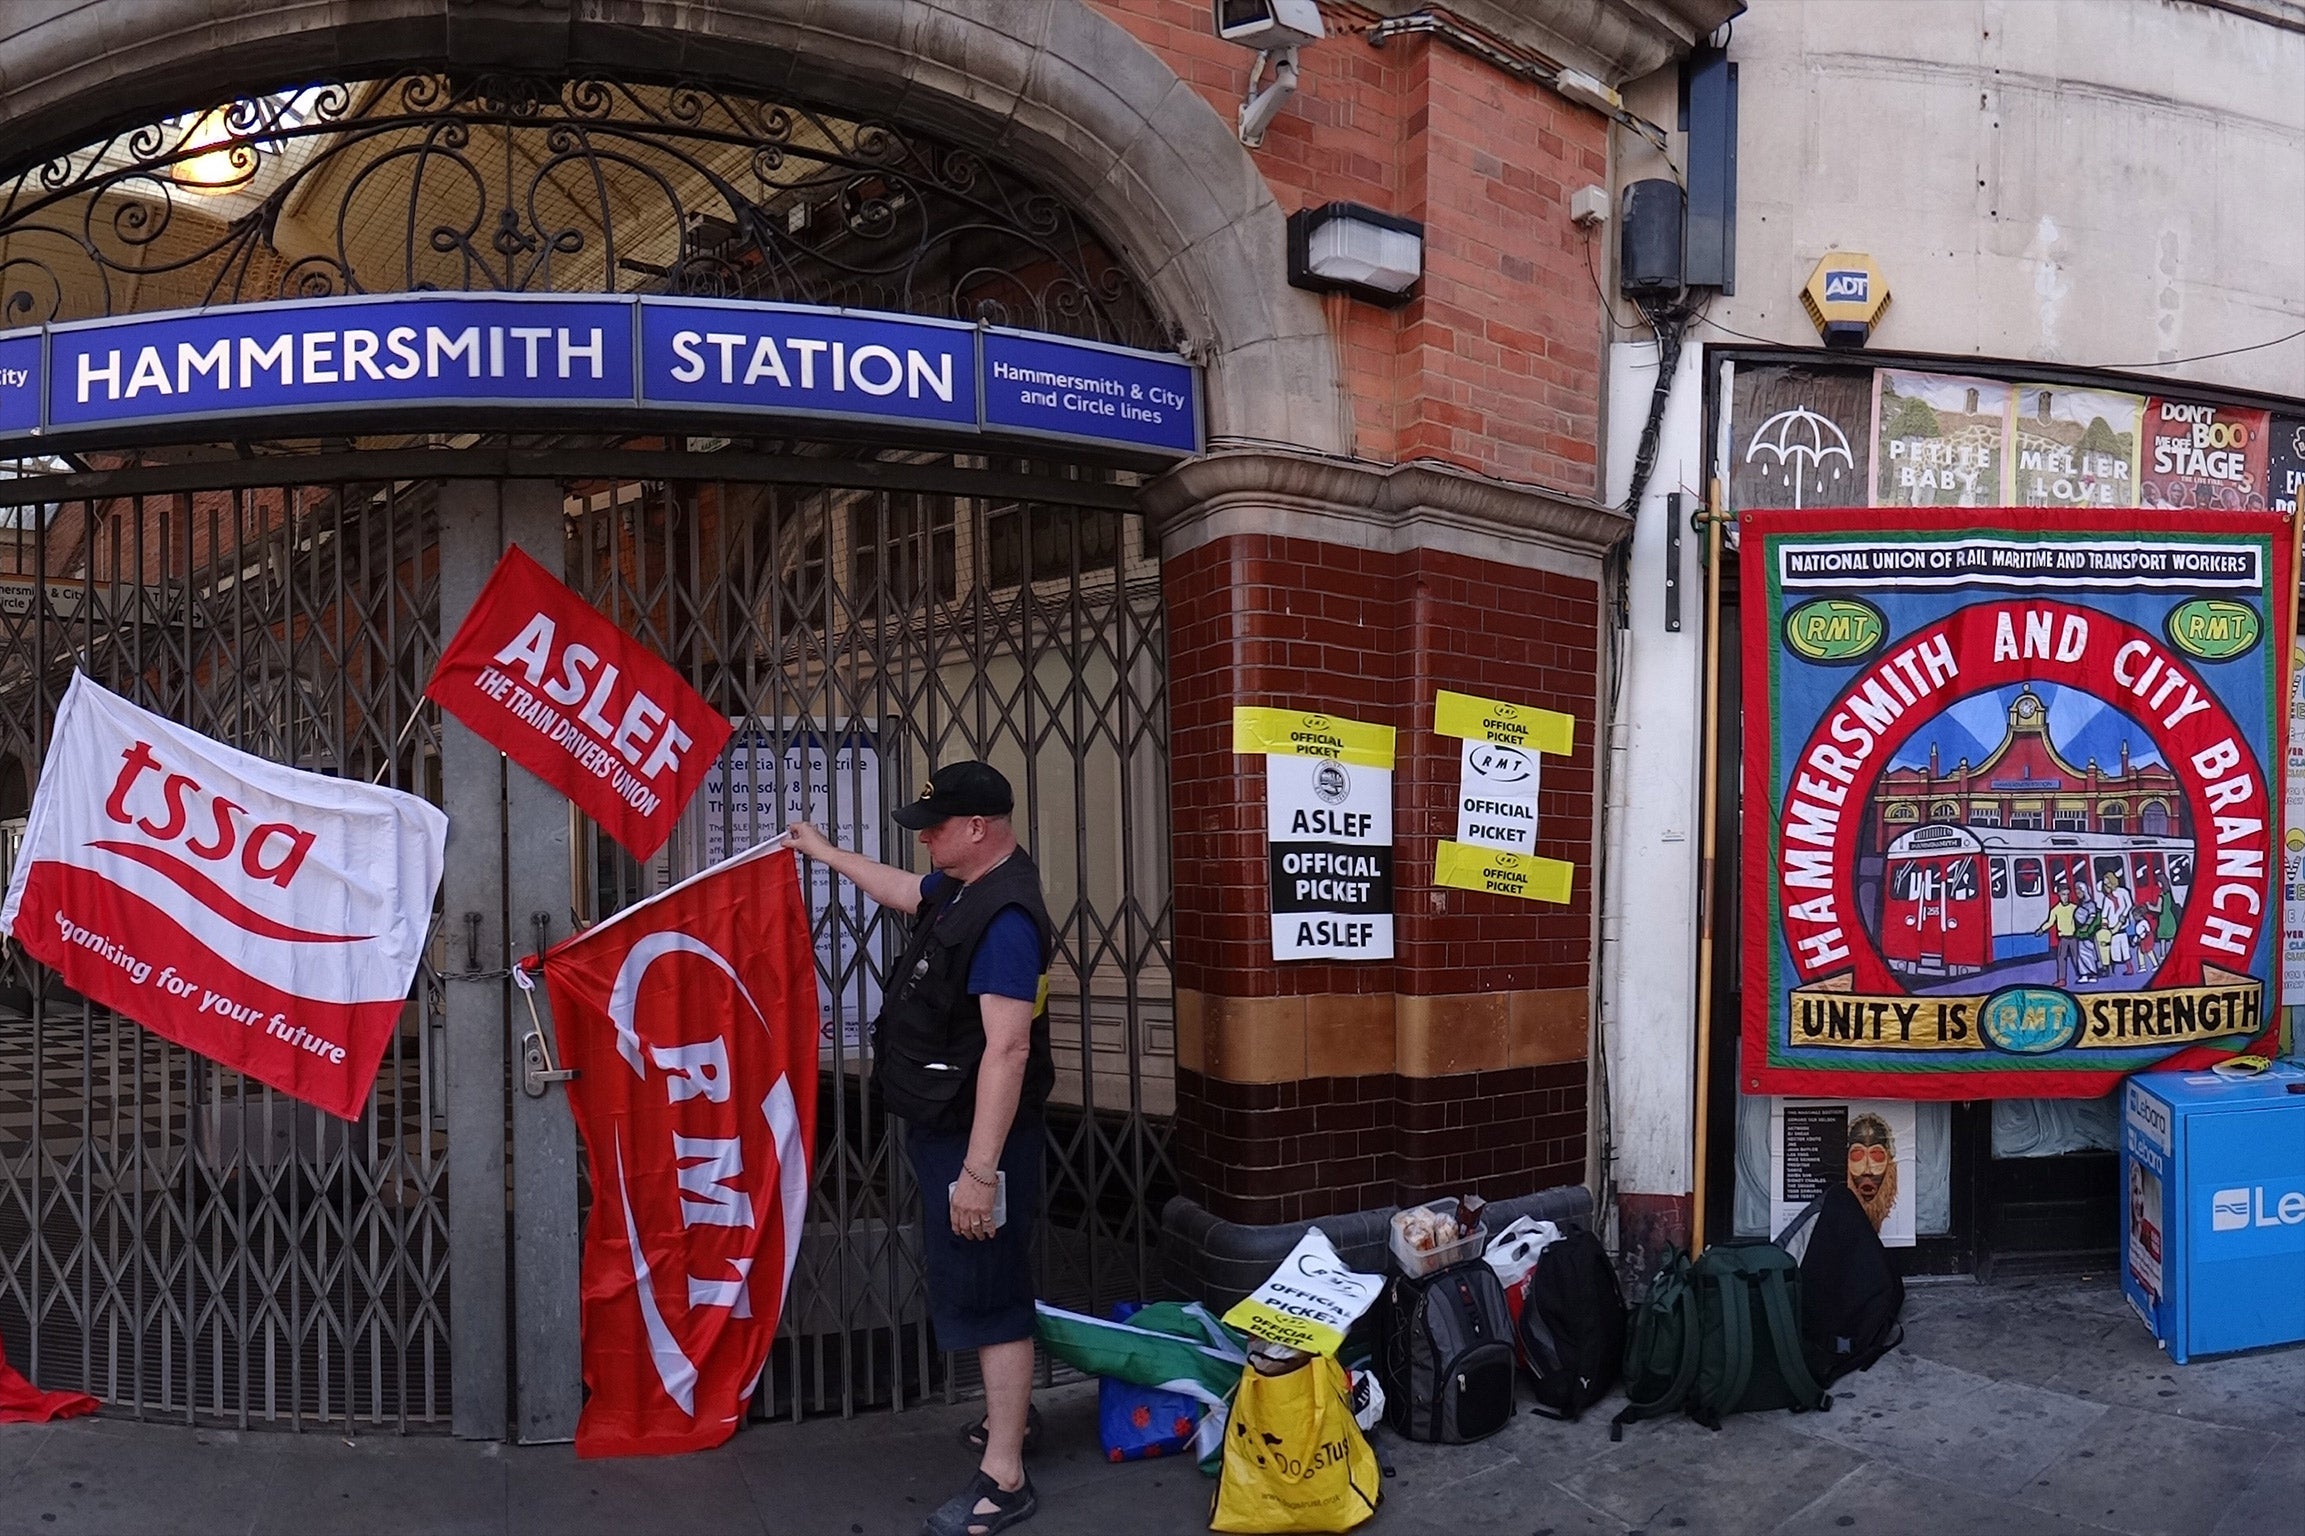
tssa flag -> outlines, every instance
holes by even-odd
[[[794,854],[769,843],[689,879],[547,952],[542,963],[565,1067],[576,1069],[569,1100],[590,1164],[594,1202],[585,1241],[581,1282],[583,1371],[589,1392],[575,1435],[580,1457],[678,1453],[722,1444],[737,1428],[769,1353],[804,1229],[816,1110],[818,986]]]
[[[564,794],[636,857],[647,860],[660,849],[732,732],[731,724],[659,657],[618,628],[518,547],[508,550],[443,655],[425,692],[473,731]]]
[[[76,673],[64,699],[0,915],[0,927],[77,991],[185,1047],[350,1121],[362,1115],[380,1060],[405,1008],[442,875],[446,816],[410,794],[288,768],[234,749],[149,712]]]

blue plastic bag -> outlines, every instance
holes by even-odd
[[[1115,1463],[1173,1456],[1189,1452],[1205,1405],[1185,1394],[1129,1384],[1111,1377],[1099,1379],[1100,1439],[1108,1460]],[[1141,1303],[1122,1303],[1113,1308],[1113,1320],[1122,1322],[1141,1308]]]

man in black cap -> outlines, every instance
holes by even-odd
[[[873,1035],[876,1083],[887,1108],[908,1122],[907,1144],[922,1195],[924,1256],[931,1316],[941,1348],[978,1350],[987,1414],[968,1436],[983,1451],[976,1479],[928,1519],[928,1536],[989,1536],[1034,1514],[1038,1500],[1021,1461],[1030,1426],[1036,1314],[1028,1248],[1039,1205],[1044,1136],[1040,1111],[1056,1078],[1043,1003],[1053,936],[1036,867],[1018,843],[1010,819],[1014,798],[1007,779],[985,762],[965,761],[937,769],[916,799],[891,813],[896,824],[916,832],[933,870],[925,877],[837,848],[810,822],[788,828],[796,851],[825,864],[885,908],[915,915],[912,934],[893,972]]]

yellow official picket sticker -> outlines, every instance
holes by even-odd
[[[1567,903],[1570,899],[1575,867],[1570,862],[1469,845],[1444,839],[1437,844],[1435,883],[1442,886],[1513,896],[1536,901]]]
[[[1235,753],[1326,758],[1353,765],[1390,771],[1395,764],[1395,728],[1353,720],[1318,712],[1243,706],[1233,710]]]
[[[1568,755],[1573,747],[1575,718],[1564,713],[1441,689],[1436,696],[1434,730],[1436,734],[1467,739],[1483,740],[1553,755]]]

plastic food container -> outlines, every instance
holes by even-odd
[[[1414,1248],[1403,1235],[1399,1217],[1405,1213],[1396,1213],[1389,1224],[1389,1243],[1395,1264],[1405,1276],[1415,1277],[1429,1274],[1448,1266],[1478,1257],[1484,1250],[1487,1239],[1486,1223],[1478,1224],[1455,1242],[1427,1251]],[[1453,1197],[1426,1203],[1422,1208],[1437,1215],[1453,1215],[1458,1205]]]

